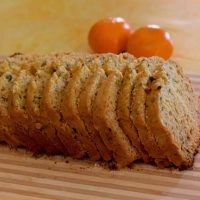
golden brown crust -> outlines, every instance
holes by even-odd
[[[136,83],[133,92],[133,104],[131,108],[132,108],[131,117],[136,128],[137,128],[139,137],[144,148],[157,164],[161,164],[160,160],[158,159],[163,158],[162,149],[160,149],[155,139],[155,137],[152,131],[153,130],[149,130],[146,122],[146,92],[148,92],[148,88],[147,85],[154,71],[158,66],[162,65],[163,61],[164,60],[154,57],[153,57],[149,59],[143,58],[141,58],[140,64],[136,66],[136,70],[138,74],[136,78]],[[162,163],[166,163],[168,166],[168,161],[166,161]]]
[[[111,160],[112,156],[111,152],[108,149],[102,140],[98,132],[94,127],[94,126],[92,118],[92,110],[94,102],[95,97],[95,93],[96,93],[99,86],[102,80],[105,76],[104,70],[99,67],[98,66],[96,70],[93,69],[93,73],[92,74],[88,79],[85,84],[80,95],[79,100],[79,113],[81,118],[84,122],[86,128],[92,140],[95,144],[102,157],[105,161],[107,161]]]
[[[118,167],[122,167],[127,165],[137,159],[137,156],[135,151],[127,138],[124,134],[122,130],[119,126],[117,119],[116,110],[116,105],[119,88],[120,88],[123,75],[118,71],[114,72],[113,70],[103,81],[98,91],[97,96],[95,100],[93,114],[93,118],[95,127],[99,132],[104,142],[109,150],[113,152],[113,157],[117,163]]]
[[[8,77],[6,78],[10,80],[10,84],[16,78],[21,70],[26,69],[28,70],[30,67],[31,62],[34,61],[35,57],[36,56],[32,56],[22,55],[21,56],[5,57],[0,61],[0,74],[1,76],[4,72],[11,73],[6,75]],[[23,145],[19,138],[15,132],[18,133],[18,131],[14,131],[14,127],[11,121],[13,120],[9,120],[6,129],[6,125],[2,125],[1,128],[3,128],[5,133],[9,130],[10,134],[7,134],[6,137],[7,142],[13,147],[19,146]],[[1,83],[1,87],[3,87],[6,85],[2,84]],[[10,103],[6,101],[7,107],[9,104]],[[6,86],[7,91],[9,90],[8,86],[7,88]],[[4,120],[2,118],[2,124]],[[24,146],[26,146],[26,143],[24,143]],[[20,134],[20,138],[21,136],[23,134]],[[10,99],[10,97],[7,98]],[[12,86],[11,87],[12,89]],[[5,97],[4,98],[5,100]]]
[[[54,79],[54,81],[50,84],[50,88],[49,89],[51,90],[53,82],[57,85],[58,88],[61,83],[62,85],[62,80],[58,79],[59,75],[63,78],[63,81],[67,78],[67,82],[63,91],[62,90],[56,94],[53,95],[57,95],[61,98],[54,98],[54,102],[50,102],[51,98],[50,96],[52,91],[57,91],[53,90],[49,93],[44,92],[44,97],[46,96],[45,100],[48,111],[53,114],[50,115],[57,130],[57,134],[59,138],[67,149],[70,156],[74,157],[75,158],[82,158],[85,154],[81,145],[76,138],[73,137],[74,133],[74,132],[69,126],[69,125],[66,120],[64,120],[62,113],[62,109],[61,104],[62,104],[65,91],[66,87],[71,76],[71,71],[73,71],[77,64],[84,58],[84,62],[87,62],[91,57],[92,59],[93,55],[88,55],[76,53],[68,53],[63,52],[59,53],[54,53],[49,56],[55,56],[58,61],[59,59],[58,65],[59,63],[59,67],[55,74]],[[64,75],[61,73],[66,73],[67,71],[67,77],[63,77]],[[55,103],[58,105],[52,105]],[[54,109],[57,106],[57,110]],[[55,79],[56,80],[58,81],[55,83]],[[68,77],[69,74],[70,77]]]
[[[41,102],[44,91],[45,86],[48,81],[57,67],[55,63],[56,62],[53,57],[48,58],[48,56],[43,58],[43,61],[41,65],[37,66],[33,66],[35,74],[28,87],[27,96],[27,108],[29,116],[31,120],[30,133],[30,135],[43,143],[44,147],[45,150],[50,154],[56,154],[62,151],[62,144],[58,138],[57,139],[56,132],[55,127],[54,127],[42,116],[41,109]]]
[[[158,144],[163,150],[163,155],[167,157],[173,164],[180,168],[190,167],[193,163],[194,155],[196,152],[199,145],[199,138],[200,134],[199,123],[199,103],[197,98],[194,94],[191,84],[188,80],[184,75],[180,67],[174,63],[170,61],[168,61],[158,70],[154,77],[155,79],[150,85],[151,90],[147,97],[147,101],[148,105],[147,109],[147,113],[149,120],[148,126],[154,131],[155,138]]]
[[[135,147],[138,154],[138,158],[142,158],[145,162],[149,162],[149,157],[147,153],[144,149],[142,145],[138,135],[137,130],[132,122],[130,114],[131,114],[131,107],[134,103],[134,100],[132,95],[134,87],[135,87],[135,81],[137,74],[136,70],[135,69],[135,65],[137,65],[136,61],[135,63],[130,64],[126,67],[121,87],[120,88],[117,104],[117,112],[119,120],[119,123],[122,129],[129,139],[134,147]]]
[[[96,160],[100,159],[100,155],[96,147],[92,141],[85,128],[85,126],[83,122],[79,116],[78,109],[78,101],[77,103],[83,85],[87,79],[90,75],[90,71],[86,66],[82,66],[78,67],[77,65],[77,67],[72,73],[72,77],[69,82],[66,88],[65,93],[64,100],[63,98],[62,112],[64,119],[69,125],[72,130],[74,130],[74,133],[82,145],[84,149],[92,160]]]
[[[29,130],[30,122],[28,118],[28,115],[26,111],[26,106],[27,86],[32,76],[28,70],[21,70],[19,74],[13,84],[11,90],[10,88],[9,101],[9,105],[8,107],[11,118],[11,121],[15,129],[15,134],[20,140],[23,144],[26,147],[35,153],[37,153],[41,151],[42,150],[41,145],[36,142],[35,138],[31,137],[29,134]]]
[[[69,73],[64,67],[60,66],[57,70],[57,71],[53,73],[51,77],[47,83],[44,89],[44,91],[42,99],[41,111],[43,116],[48,120],[50,124],[56,128],[56,134],[58,138],[59,138],[63,145],[62,144],[63,151],[62,151],[65,155],[69,155],[73,156],[70,149],[68,148],[68,144],[73,142],[74,141],[67,139],[70,141],[66,144],[62,139],[62,137],[59,137],[61,133],[58,133],[59,131],[58,125],[60,125],[61,113],[60,109],[61,103],[63,99],[64,91],[68,81],[70,75]]]
[[[3,141],[7,142],[10,146],[15,147],[16,147],[22,144],[18,139],[14,133],[15,133],[15,130],[13,125],[11,122],[10,116],[9,113],[8,108],[9,102],[8,104],[9,94],[10,88],[11,88],[13,83],[16,78],[16,75],[13,75],[12,72],[8,72],[10,71],[3,73],[0,78],[0,119],[1,117],[0,124],[0,135],[1,141]]]

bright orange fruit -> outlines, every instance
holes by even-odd
[[[102,19],[95,23],[91,28],[89,32],[88,39],[90,47],[92,48],[94,52],[99,53],[105,53],[109,52],[118,54],[119,53],[125,50],[128,38],[132,32],[130,27],[128,23],[122,18],[105,18],[107,19]]]
[[[172,55],[173,49],[173,43],[171,38],[168,32],[165,31],[158,26],[154,25],[148,25],[150,26],[143,27],[138,29],[134,32],[130,36],[128,41],[126,50],[130,53],[137,57],[142,57],[140,56],[148,57],[155,56],[159,56],[165,59],[167,59]]]

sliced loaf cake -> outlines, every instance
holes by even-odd
[[[165,61],[159,58],[142,58],[136,59],[128,54],[115,55],[115,54],[90,55],[67,53],[55,53],[44,56],[29,56],[18,54],[0,59],[0,142],[5,141],[12,147],[24,146],[35,153],[40,153],[43,149],[49,154],[64,154],[76,158],[83,158],[86,154],[93,160],[115,161],[117,167],[125,167],[140,158],[146,162],[153,161],[159,166],[169,166],[174,165],[180,168],[186,168],[191,166],[200,143],[200,100],[195,96],[190,82],[184,75],[180,67],[171,61]]]
[[[168,165],[168,164],[167,158],[165,162],[164,161],[162,151],[159,147],[152,132],[148,129],[146,121],[146,104],[145,106],[146,98],[146,92],[148,89],[147,85],[149,80],[151,79],[153,73],[156,69],[158,67],[163,64],[163,60],[155,57],[153,58],[141,58],[141,64],[137,65],[136,68],[137,73],[136,82],[133,92],[133,103],[131,109],[131,120],[132,118],[134,124],[138,131],[138,134],[142,144],[143,144],[144,148],[157,164],[164,165]],[[160,158],[162,158],[162,162],[158,162]]]
[[[46,102],[46,106],[48,106],[50,110],[48,111],[52,110],[52,118],[54,112],[54,124],[57,128],[58,132],[57,133],[59,137],[63,144],[67,147],[69,155],[75,158],[80,158],[84,156],[85,155],[85,151],[83,148],[83,146],[77,138],[73,129],[70,127],[68,122],[64,119],[63,114],[63,113],[67,112],[66,108],[61,106],[62,105],[65,94],[66,87],[72,75],[72,72],[79,62],[84,58],[84,62],[89,62],[92,57],[96,57],[93,55],[89,55],[73,53],[68,53],[63,52],[59,53],[55,53],[50,56],[55,56],[58,61],[60,61],[56,63],[60,66],[59,68],[52,78],[52,80],[49,85],[49,92],[45,93],[46,99],[48,98],[52,98],[52,96],[46,97],[48,96],[47,94],[55,96],[56,102],[57,102],[57,106],[54,105],[54,108],[50,108],[50,104]],[[56,95],[60,96],[60,98],[56,98]],[[58,91],[57,87],[59,87]]]
[[[23,143],[23,145],[35,153],[39,153],[42,149],[42,145],[36,141],[35,137],[31,137],[29,133],[30,122],[26,109],[26,103],[27,91],[28,85],[32,77],[32,75],[29,70],[21,70],[15,81],[14,81],[13,85],[10,90],[9,99],[9,105],[8,107],[11,118],[11,121],[15,129],[15,134]]]
[[[54,57],[50,58],[46,57],[43,63],[40,68],[36,69],[36,71],[34,77],[30,82],[27,93],[27,108],[29,116],[31,120],[30,134],[37,138],[38,134],[40,138],[45,145],[44,147],[46,151],[50,154],[56,154],[60,152],[62,152],[62,144],[56,134],[55,126],[54,128],[41,114],[41,102],[46,84],[51,77],[57,66],[55,62],[53,61]]]
[[[175,165],[180,168],[186,168],[191,166],[200,141],[200,129],[199,125],[200,121],[199,114],[199,102],[198,98],[194,94],[194,92],[188,79],[184,75],[180,67],[175,64],[174,62],[168,61],[155,72],[151,82],[149,82],[149,90],[147,94],[147,98],[146,102],[147,106],[147,119],[148,125],[153,133],[157,143],[165,156]]]
[[[81,153],[81,149],[71,135],[69,131],[69,127],[64,131],[65,130],[60,130],[62,126],[61,117],[62,119],[61,112],[61,104],[62,104],[65,91],[67,85],[70,77],[70,73],[66,70],[64,66],[63,67],[62,65],[58,67],[57,71],[53,73],[52,77],[49,80],[45,87],[43,96],[42,101],[42,111],[46,118],[47,119],[55,126],[57,133],[57,135],[61,141],[63,145],[65,155],[69,155],[73,157],[77,157],[81,156],[80,151]]]
[[[117,167],[122,167],[127,165],[131,163],[137,159],[137,154],[134,148],[126,136],[121,129],[117,120],[117,115],[116,111],[118,94],[121,84],[123,78],[122,74],[118,69],[109,73],[108,75],[103,81],[99,89],[98,90],[97,95],[95,99],[93,110],[93,114],[94,126],[98,130],[100,135],[107,147],[112,153],[113,157],[117,164]]]
[[[77,137],[77,141],[78,139],[82,145],[84,149],[92,160],[97,160],[101,157],[95,145],[92,141],[85,127],[84,123],[81,119],[78,112],[78,102],[80,93],[84,83],[90,75],[90,71],[87,66],[80,64],[82,65],[75,67],[77,68],[72,71],[72,76],[66,88],[62,107],[62,114],[67,123],[71,126],[70,127],[74,132],[74,137]]]
[[[30,55],[31,56],[27,55],[16,54],[9,57],[3,57],[5,58],[1,59],[0,66],[0,74],[1,76],[3,72],[9,72],[10,74],[6,76],[9,81],[9,87],[5,89],[8,89],[8,102],[12,97],[10,90],[12,88],[12,84],[15,78],[18,77],[20,71],[24,69],[25,69],[29,70],[31,63],[36,60],[34,59],[38,56]],[[14,131],[12,134],[12,138],[7,137],[7,142],[11,144],[12,143],[11,140],[13,140],[13,145],[11,146],[19,146],[17,145],[27,146],[27,142],[23,142],[22,139],[23,140],[26,141],[22,136],[24,134],[17,135],[18,131]],[[27,134],[23,137],[28,137],[27,140],[31,141],[29,143],[33,142],[32,141]],[[2,86],[4,89],[6,83],[4,80]],[[12,120],[9,120],[9,123],[13,125]],[[8,104],[8,108],[9,110],[10,105],[9,101]],[[22,140],[21,141],[20,142],[20,136]],[[11,114],[12,114],[12,112],[8,112]],[[2,80],[4,79],[2,76]],[[15,127],[13,126],[12,126],[13,128]],[[33,143],[32,146],[34,146]]]
[[[16,74],[14,74],[11,72],[7,71],[0,76],[0,119],[1,117],[0,124],[0,135],[1,141],[4,141],[8,143],[11,147],[15,147],[23,145],[23,142],[19,140],[19,139],[15,134],[15,129],[12,123],[11,122],[10,115],[8,111],[8,107],[9,103],[8,100],[10,92],[10,90],[16,78]]]
[[[93,72],[92,74],[85,83],[79,98],[79,113],[81,118],[85,124],[85,126],[92,140],[97,147],[98,150],[103,159],[103,160],[107,161],[111,160],[112,156],[111,152],[108,149],[104,143],[97,130],[94,128],[94,124],[92,118],[92,113],[95,97],[97,90],[101,83],[103,79],[104,77],[105,79],[105,74],[104,70],[100,67],[95,67],[95,64],[93,64]]]
[[[132,94],[135,86],[137,84],[136,81],[137,74],[136,69],[136,65],[140,64],[135,61],[127,66],[125,70],[123,80],[120,88],[119,93],[117,104],[117,112],[120,126],[131,142],[134,147],[135,147],[137,152],[138,152],[138,158],[140,158],[147,162],[149,161],[149,156],[147,152],[141,143],[137,130],[134,125],[130,117],[131,111],[131,107],[134,103],[134,99]]]

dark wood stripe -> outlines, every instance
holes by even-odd
[[[57,195],[50,195],[42,193],[29,191],[24,190],[20,189],[16,189],[3,187],[0,187],[0,191],[10,193],[17,194],[22,196],[26,196],[30,198],[32,197],[36,197],[50,200],[67,200],[65,199],[70,200],[81,200],[81,199],[66,197],[61,196]]]

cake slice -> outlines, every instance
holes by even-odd
[[[93,160],[97,160],[100,159],[100,155],[95,145],[92,141],[85,127],[84,123],[81,119],[78,112],[78,102],[80,93],[85,82],[91,74],[90,71],[87,66],[84,65],[84,62],[82,67],[81,63],[79,67],[78,65],[72,72],[72,74],[71,78],[68,83],[66,88],[62,106],[62,114],[64,118],[64,120],[68,123],[70,127],[73,132],[73,137],[79,141],[82,145],[84,150],[88,153],[89,157]]]
[[[132,94],[135,86],[137,84],[136,81],[137,73],[135,68],[139,63],[135,61],[128,65],[127,66],[125,70],[123,80],[120,88],[119,93],[117,104],[117,114],[120,126],[131,142],[131,144],[135,147],[138,154],[138,158],[141,158],[145,162],[149,162],[149,156],[147,152],[144,148],[140,140],[137,130],[134,125],[130,117],[131,113],[131,107],[134,103],[134,99]]]
[[[64,145],[67,149],[70,156],[74,158],[82,158],[85,154],[86,153],[84,149],[83,150],[83,146],[80,142],[75,136],[74,138],[74,130],[70,127],[68,123],[64,118],[62,114],[64,112],[68,112],[64,109],[62,112],[62,106],[61,106],[67,85],[71,77],[72,73],[72,72],[79,62],[84,58],[84,62],[90,62],[90,59],[96,56],[92,55],[88,55],[77,53],[70,53],[61,52],[57,53],[54,53],[50,55],[56,58],[56,64],[60,66],[54,74],[47,85],[46,90],[46,92],[44,92],[44,108],[45,108],[52,114],[48,116],[51,117],[53,121],[53,123],[57,130],[57,134],[60,139]],[[60,98],[55,97],[58,96],[60,97]],[[52,97],[54,97],[52,102]]]
[[[27,86],[29,82],[31,79],[31,74],[26,70],[20,70],[20,71],[10,90],[9,97],[9,105],[8,107],[9,113],[11,117],[11,122],[13,125],[15,129],[15,134],[17,137],[23,144],[27,148],[35,153],[39,153],[41,151],[42,147],[43,146],[38,145],[34,138],[32,138],[29,134],[29,120],[26,111],[26,104]]]
[[[0,68],[1,66],[0,70],[1,69],[0,73],[0,77],[2,76],[2,79],[0,78],[0,86],[1,88],[4,84],[4,78],[2,75],[7,71],[9,70],[9,68],[6,61],[7,61],[7,56],[1,56],[0,59]],[[3,121],[4,121],[3,119],[1,124],[3,124],[0,127],[2,127],[2,130],[0,132],[0,142],[4,142],[3,143],[5,142],[11,145],[12,143],[12,141],[8,141],[12,139],[6,135],[5,132],[6,132],[3,127],[4,127],[4,125]],[[7,67],[2,67],[5,66]],[[7,121],[6,118],[5,120]]]
[[[72,77],[72,73],[79,63],[84,61],[84,63],[89,63],[92,58],[97,56],[93,55],[84,54],[76,53],[68,53],[62,52],[60,53],[55,53],[53,54],[59,62],[58,62],[60,66],[62,66],[55,75],[54,78],[55,78],[50,87],[54,87],[53,84],[61,84],[65,87],[61,87],[60,94],[60,99],[59,106],[56,111],[57,115],[56,114],[58,121],[54,123],[57,128],[58,132],[58,135],[64,145],[67,147],[69,155],[73,157],[74,158],[81,158],[85,156],[86,152],[86,151],[81,143],[78,139],[75,134],[75,130],[70,127],[68,121],[67,122],[62,114],[68,111],[62,106],[66,91],[65,91],[69,81]],[[66,73],[68,74],[65,78],[64,74]],[[77,103],[78,101],[78,96],[77,98]]]
[[[159,165],[169,165],[168,159],[164,160],[163,157],[162,149],[160,149],[158,145],[152,132],[148,129],[146,121],[146,103],[145,105],[146,99],[146,90],[149,90],[148,89],[147,85],[149,80],[151,80],[152,75],[156,68],[163,64],[163,60],[159,58],[155,57],[151,57],[153,58],[141,58],[141,64],[137,65],[136,68],[137,73],[136,82],[133,92],[133,103],[131,107],[131,118],[138,132],[139,137],[144,148],[148,153],[153,160]],[[162,159],[162,162],[160,162],[160,159]]]
[[[103,160],[107,161],[111,160],[112,156],[111,152],[108,149],[101,138],[98,132],[94,127],[94,124],[92,118],[92,113],[95,96],[96,92],[102,81],[105,77],[105,73],[103,69],[100,67],[96,67],[94,63],[93,66],[93,72],[84,85],[79,98],[79,108],[78,106],[80,116],[84,123],[87,131],[98,150]]]
[[[58,67],[57,71],[53,73],[52,77],[49,80],[44,90],[44,93],[42,101],[42,110],[44,114],[45,114],[47,119],[49,119],[51,123],[55,126],[57,131],[57,135],[63,144],[63,148],[65,148],[65,155],[69,155],[75,158],[79,158],[83,156],[82,152],[82,148],[80,144],[72,137],[72,134],[70,129],[66,123],[62,124],[61,106],[63,99],[66,87],[68,83],[70,76],[70,72],[67,71],[65,67],[61,65],[61,66]]]
[[[118,167],[122,167],[126,166],[132,162],[137,159],[137,154],[134,147],[132,145],[120,127],[117,119],[117,115],[116,111],[118,94],[120,89],[123,78],[122,74],[119,70],[115,69],[115,71],[110,71],[107,77],[103,81],[98,90],[97,95],[95,99],[93,110],[93,114],[94,126],[98,130],[100,135],[108,149],[112,152],[114,160],[116,161]]]
[[[38,137],[38,134],[44,144],[46,144],[44,147],[46,151],[50,154],[56,154],[62,152],[63,148],[62,149],[62,144],[58,137],[57,138],[55,127],[46,120],[41,114],[41,102],[46,84],[51,77],[54,71],[56,71],[57,66],[55,62],[52,60],[55,58],[50,58],[46,57],[45,59],[44,57],[44,62],[40,68],[36,69],[36,71],[34,77],[30,82],[27,93],[27,108],[29,116],[31,120],[30,134],[34,137]]]
[[[165,156],[175,165],[180,168],[186,168],[190,167],[193,163],[194,155],[197,151],[199,145],[200,139],[200,122],[199,99],[195,95],[190,82],[185,76],[182,71],[182,69],[173,62],[168,61],[155,72],[151,82],[149,82],[149,90],[147,94],[147,98],[146,102],[147,106],[147,119],[148,125],[153,133],[157,143]]]
[[[8,104],[9,106],[8,100],[10,92],[10,90],[12,87],[13,83],[15,80],[17,76],[17,75],[9,71],[7,71],[0,76],[0,119],[1,117],[0,124],[0,135],[1,141],[3,141],[7,143],[12,147],[17,147],[23,145],[22,141],[19,141],[15,134],[15,129],[11,121],[10,116],[8,110]]]
[[[6,87],[9,96],[8,97],[8,101],[11,99],[12,95],[10,95],[10,91],[8,91],[12,88],[12,84],[14,80],[18,75],[21,70],[26,69],[28,70],[30,67],[30,62],[34,61],[36,56],[31,56],[33,55],[28,56],[27,54],[26,56],[19,54],[21,55],[16,54],[18,55],[13,55],[9,57],[7,56],[0,60],[0,74],[1,76],[4,72],[8,72],[11,74],[6,74],[7,80],[9,80],[9,84],[10,85],[7,89]],[[23,133],[18,136],[17,137],[18,131],[15,131],[13,130],[17,127],[14,127],[10,119],[9,121],[9,126],[13,131],[11,131],[9,132],[13,134],[6,134],[6,138],[7,142],[11,144],[12,143],[11,147],[22,146],[26,146],[28,145],[24,142],[22,140],[24,140],[24,137],[28,137],[27,140],[29,140],[29,143],[32,143],[32,140],[26,135],[28,134],[24,135],[24,136],[20,142],[20,137],[22,137]],[[4,81],[4,74],[2,77],[2,82],[3,80],[2,87],[4,88],[6,83],[7,85],[8,83],[8,82]],[[6,105],[8,108],[9,110],[9,105],[10,103],[6,101]],[[32,147],[34,147],[33,143],[32,145],[30,144]],[[4,131],[5,133],[7,132],[5,131]],[[4,127],[3,125],[1,126]],[[3,119],[2,122],[3,123]]]
[[[94,75],[91,75],[86,82],[84,87],[81,93],[79,103],[79,112],[81,117],[84,122],[87,129],[92,138],[92,141],[96,144],[97,148],[99,151],[104,160],[111,160],[112,158],[112,153],[106,146],[100,136],[97,130],[94,128],[93,121],[91,118],[93,110],[93,106],[97,91],[99,88],[103,79],[106,77],[105,74],[104,70],[108,73],[109,73],[116,70],[116,68],[120,69],[122,72],[127,63],[134,61],[134,57],[128,54],[122,54],[118,55],[110,53],[107,54],[97,54],[92,58],[94,59],[89,59],[85,62],[88,67]]]

